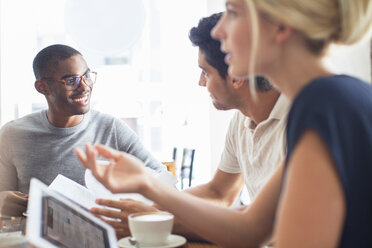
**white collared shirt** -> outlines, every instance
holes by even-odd
[[[254,129],[250,128],[250,123],[252,120],[238,111],[234,116],[230,123],[225,142],[225,146],[219,166],[219,169],[227,173],[243,173],[245,184],[249,194],[250,199],[253,201],[255,197],[272,175],[278,166],[280,162],[284,159],[286,150],[286,142],[285,131],[290,103],[282,94],[278,99],[268,118],[257,125]]]

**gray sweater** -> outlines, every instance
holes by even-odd
[[[165,168],[161,163],[155,160],[143,146],[134,132],[122,121],[112,116],[91,110],[85,115],[83,121],[76,126],[68,128],[57,128],[50,124],[46,116],[46,110],[44,110],[7,123],[0,131],[0,191],[8,190],[19,191],[28,194],[30,179],[34,177],[49,185],[58,174],[61,174],[83,185],[84,185],[84,169],[73,150],[76,146],[84,150],[87,142],[94,144],[103,144],[111,147],[115,149],[129,153],[144,161],[146,166],[160,172]]]

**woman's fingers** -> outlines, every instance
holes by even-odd
[[[110,160],[114,160],[115,161],[119,159],[122,154],[122,152],[116,150],[109,147],[103,145],[97,144],[95,147],[97,151],[101,156],[106,158]]]
[[[91,209],[90,212],[96,215],[98,215],[113,218],[120,219],[127,216],[122,216],[124,215],[120,212],[122,211],[118,211],[102,208],[97,208],[95,207]]]
[[[81,149],[77,148],[74,149],[74,150],[78,158],[85,168],[90,169],[88,164],[87,163],[87,158],[85,154]]]
[[[123,205],[124,205],[122,201],[118,201],[109,199],[98,199],[97,198],[96,203],[100,205],[109,207],[114,208],[121,209],[121,210],[123,209]]]
[[[96,177],[97,177],[97,167],[95,162],[96,158],[96,155],[94,154],[92,146],[90,144],[86,144],[86,150],[87,164],[89,164],[91,170],[93,175]]]
[[[91,170],[94,177],[113,193],[124,192],[137,192],[138,188],[142,180],[141,176],[146,174],[143,162],[139,159],[129,154],[124,153],[102,145],[97,145],[93,146],[89,144],[86,144],[86,149],[85,153],[79,149],[75,149],[76,154],[85,167]],[[97,160],[98,154],[110,161],[109,165],[103,165],[98,163]]]
[[[89,164],[89,168],[91,169],[92,173],[97,179],[99,181],[103,183],[106,177],[106,171],[109,166],[98,165],[97,162],[97,152],[94,147],[89,144],[86,144],[86,150],[87,164]]]

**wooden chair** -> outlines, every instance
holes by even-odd
[[[184,187],[184,179],[188,178],[188,186],[191,187],[192,178],[193,174],[193,166],[195,151],[195,149],[184,148],[183,150],[183,154],[181,166],[181,172],[180,176],[181,184],[181,189],[185,188]]]

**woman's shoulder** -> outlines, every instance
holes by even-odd
[[[305,86],[298,94],[294,101],[293,107],[297,107],[318,108],[323,109],[327,107],[338,106],[363,101],[366,99],[371,99],[372,90],[372,86],[368,83],[360,79],[346,75],[334,75],[336,76],[321,77],[314,80]]]
[[[320,77],[315,79],[306,86],[303,89],[301,93],[308,94],[312,94],[316,93],[320,96],[328,96],[343,94],[351,94],[358,91],[363,90],[371,91],[372,89],[370,84],[358,78],[346,75],[333,75],[335,76]],[[318,94],[323,92],[327,94]]]

